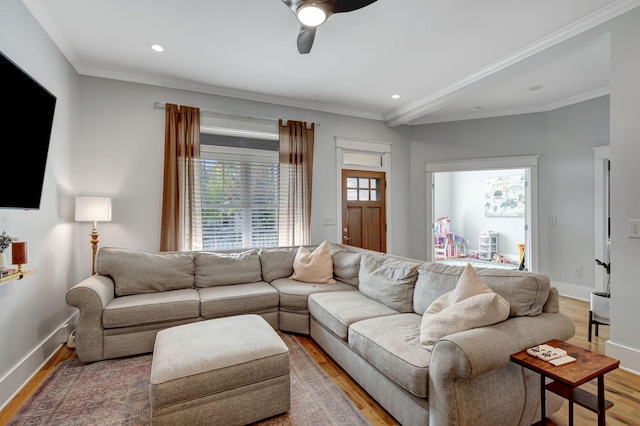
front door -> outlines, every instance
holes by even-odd
[[[386,181],[384,172],[379,172],[343,169],[342,174],[342,242],[349,245],[381,252],[386,252],[386,209],[385,205],[386,193]]]

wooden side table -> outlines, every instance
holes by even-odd
[[[541,380],[541,425],[546,425],[546,414],[545,389],[569,400],[569,425],[573,425],[573,402],[598,414],[598,426],[605,426],[605,411],[614,404],[604,398],[604,374],[619,367],[619,360],[596,353],[559,340],[552,340],[544,343],[550,346],[565,350],[569,356],[576,357],[576,361],[564,365],[556,366],[546,361],[530,355],[524,350],[515,354],[511,355],[511,361],[540,374]],[[577,387],[581,385],[597,377],[597,396]],[[549,384],[545,384],[547,376],[553,380]]]

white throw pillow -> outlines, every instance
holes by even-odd
[[[422,318],[420,334],[420,344],[427,349],[431,350],[436,341],[445,336],[470,329],[491,325],[506,320],[510,312],[510,306],[508,301],[493,291],[480,279],[471,265],[467,264],[457,283],[456,288],[444,294],[435,300],[427,309]]]
[[[289,278],[299,281],[313,283],[337,283],[333,278],[333,263],[329,248],[329,243],[325,240],[311,253],[305,246],[300,246],[294,259],[293,266],[294,272]]]

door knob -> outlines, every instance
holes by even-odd
[[[343,240],[348,241],[350,238],[346,236],[343,236]]]

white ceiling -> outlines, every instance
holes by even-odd
[[[300,24],[287,6],[280,0],[22,0],[80,74],[131,81],[382,120],[390,126],[429,123],[549,110],[609,93],[609,41],[608,24],[611,19],[640,5],[640,0],[468,0],[446,1],[424,0],[380,0],[358,11],[334,14],[318,29],[311,53],[300,55],[295,44]],[[166,49],[158,54],[148,47],[156,42]],[[403,93],[401,99],[391,99],[392,93]],[[527,89],[540,84],[543,88],[533,91]]]

